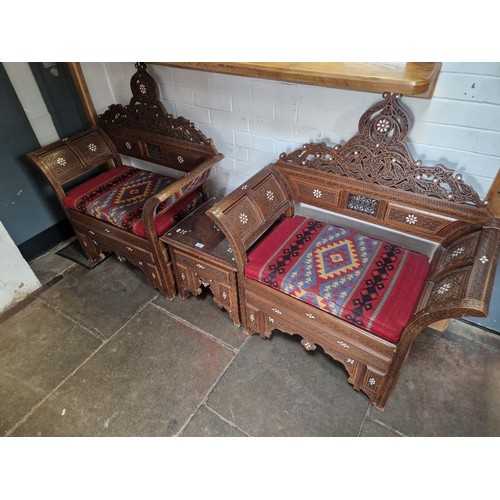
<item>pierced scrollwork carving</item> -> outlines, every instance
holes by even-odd
[[[347,207],[352,210],[369,215],[376,215],[378,204],[378,200],[366,197],[361,195],[349,194],[348,202]]]
[[[188,120],[183,117],[175,117],[167,112],[160,101],[159,89],[155,81],[147,71],[147,65],[143,63],[136,63],[137,72],[131,78],[130,86],[133,95],[128,105],[114,104],[109,106],[107,111],[97,117],[101,123],[111,123],[115,125],[143,130],[185,141],[203,144],[211,144],[210,140]]]
[[[312,169],[325,171],[400,190],[446,200],[459,204],[471,204],[477,207],[484,206],[487,202],[483,202],[473,188],[463,181],[461,175],[439,164],[432,167],[423,167],[420,161],[413,161],[405,142],[409,129],[409,119],[406,110],[400,105],[400,94],[384,93],[384,100],[369,108],[359,120],[358,133],[343,145],[330,147],[323,143],[308,143],[301,148],[288,154],[282,153],[279,158],[286,163],[305,166]]]

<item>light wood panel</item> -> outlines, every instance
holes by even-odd
[[[404,95],[430,98],[434,90],[442,63],[429,62],[407,63],[343,62],[155,62],[155,64],[205,71],[268,79],[329,87],[378,93],[389,92],[400,93]]]
[[[486,198],[489,202],[489,206],[490,210],[496,218],[500,219],[500,169],[499,169]]]
[[[68,65],[85,112],[90,124],[95,127],[97,120],[97,114],[91,97],[85,79],[81,66],[79,62],[68,62]]]

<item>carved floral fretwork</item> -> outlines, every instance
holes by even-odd
[[[193,123],[183,117],[175,118],[165,110],[160,100],[159,90],[155,81],[147,71],[147,65],[143,63],[136,63],[137,72],[132,76],[130,86],[133,95],[128,105],[114,104],[109,106],[107,111],[97,117],[101,123],[111,123],[115,125],[143,130],[190,142],[207,144],[211,142]]]
[[[323,143],[309,143],[289,154],[283,153],[279,156],[285,163],[305,166],[312,169],[321,170],[396,189],[446,200],[459,204],[471,204],[478,207],[485,205],[473,188],[464,182],[459,174],[439,164],[432,167],[424,167],[420,162],[412,159],[405,142],[409,129],[409,121],[407,113],[400,103],[400,94],[385,93],[384,100],[369,108],[359,120],[358,133],[343,145],[330,147]]]

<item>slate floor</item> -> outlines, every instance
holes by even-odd
[[[385,411],[374,410],[366,396],[353,390],[343,367],[318,350],[306,353],[297,338],[276,332],[270,340],[246,336],[213,301],[211,294],[169,301],[152,289],[138,270],[111,257],[90,271],[50,252],[31,264],[44,286],[21,306],[13,308],[0,316],[0,434],[4,436],[254,436],[393,437],[404,436],[500,436],[500,336],[459,321],[452,321],[443,334],[429,329],[419,336]]]

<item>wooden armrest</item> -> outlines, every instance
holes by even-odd
[[[273,171],[271,167],[266,167],[253,176],[247,181],[223,199],[210,208],[207,213],[221,229],[231,244],[236,264],[241,270],[246,263],[246,251],[254,243],[284,214],[291,216],[293,212],[293,203],[288,187],[277,173]]]
[[[432,323],[443,319],[467,316],[487,316],[499,253],[500,235],[500,226],[498,222],[493,221],[479,228],[472,227],[465,231],[460,237],[454,236],[451,243],[440,248],[433,260],[432,267],[415,313],[407,329],[422,328]]]
[[[207,178],[213,165],[224,158],[224,154],[218,153],[212,157],[208,158],[195,168],[165,188],[149,198],[145,204],[142,215],[147,234],[155,234],[154,223],[154,219],[157,214],[157,209],[162,202],[167,202],[165,209],[170,208],[179,202],[186,196],[194,190],[203,185]]]

